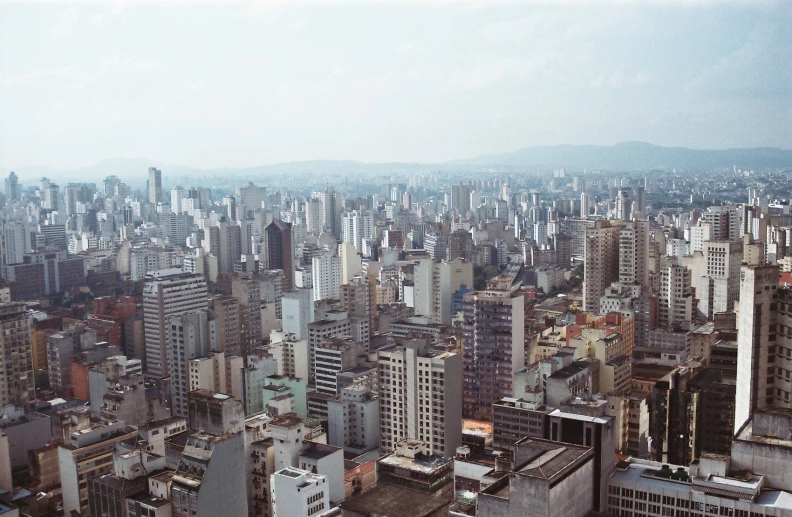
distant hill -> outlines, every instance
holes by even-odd
[[[561,167],[577,170],[583,169],[622,172],[662,169],[709,170],[721,168],[762,169],[792,168],[792,150],[773,148],[758,148],[711,150],[701,150],[679,147],[664,147],[641,142],[624,142],[609,146],[577,145],[533,146],[502,154],[483,155],[475,158],[455,160],[439,164],[397,163],[367,163],[349,160],[324,160],[300,161],[240,168],[220,168],[206,169],[168,164],[143,158],[116,158],[103,160],[92,166],[63,171],[41,166],[14,169],[22,181],[29,184],[43,176],[59,181],[89,181],[100,183],[107,175],[116,175],[126,180],[134,189],[145,185],[147,168],[153,166],[162,169],[170,185],[181,183],[186,185],[196,179],[218,178],[222,180],[232,180],[237,184],[279,174],[282,179],[310,173],[316,179],[335,180],[347,175],[368,174],[376,175],[385,174],[413,173],[424,170],[462,171],[483,168],[517,172],[555,169]]]
[[[624,142],[609,146],[575,145],[541,146],[526,147],[513,152],[495,155],[485,155],[470,159],[451,161],[449,165],[475,167],[491,166],[556,168],[563,167],[574,169],[601,169],[617,171],[628,171],[662,169],[685,169],[694,170],[738,167],[744,169],[787,168],[792,166],[792,151],[776,148],[758,148],[711,150],[701,150],[679,147],[664,147],[642,142]]]

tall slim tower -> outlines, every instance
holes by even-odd
[[[0,363],[0,403],[4,407],[11,405],[26,408],[29,403],[35,399],[32,350],[32,346],[30,334],[30,322],[25,303],[2,303],[0,307]]]
[[[755,411],[776,404],[775,377],[777,344],[776,327],[778,298],[779,268],[774,265],[761,265],[753,266],[745,265],[741,267],[740,300],[738,318],[738,346],[735,415],[734,429],[736,433],[753,415]]]
[[[463,342],[463,416],[476,419],[491,420],[493,403],[512,394],[513,373],[525,365],[524,328],[524,298],[516,289],[520,284],[508,275],[504,274],[490,281],[486,290],[470,292],[464,295]]]
[[[188,416],[189,369],[190,360],[202,357],[206,357],[211,353],[220,351],[218,333],[217,317],[213,311],[205,308],[171,317],[167,322],[168,332],[169,371],[172,396],[171,400],[173,416]]]
[[[184,273],[178,268],[159,271],[147,276],[143,292],[143,309],[145,344],[145,372],[151,378],[160,379],[168,375],[168,325],[171,317],[207,307],[207,284],[203,275]]]
[[[19,187],[18,178],[15,172],[11,171],[8,176],[5,182],[5,192],[8,202],[14,201],[18,200],[20,196],[20,192]]]
[[[162,201],[162,175],[160,170],[153,167],[148,168],[148,180],[149,198],[149,202],[155,205]]]
[[[264,229],[266,246],[265,251],[266,255],[265,262],[266,269],[281,269],[284,273],[283,291],[287,292],[292,290],[294,273],[293,259],[292,228],[290,223],[286,223],[278,219],[274,218]]]
[[[584,310],[598,312],[600,299],[605,293],[606,288],[619,278],[619,254],[621,225],[611,225],[610,221],[604,220],[597,220],[593,228],[585,229],[584,266],[583,299]]]

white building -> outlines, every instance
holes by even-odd
[[[328,402],[328,443],[342,448],[347,452],[359,455],[377,448],[379,444],[379,400],[368,387],[360,385],[354,385],[341,389],[339,396]]]
[[[286,467],[274,473],[271,480],[272,492],[271,496],[272,500],[273,517],[313,517],[330,508],[329,487],[326,477],[293,467]]]
[[[380,410],[380,449],[382,453],[393,451],[397,443],[405,439],[415,439],[426,443],[430,454],[438,454],[453,458],[457,447],[461,445],[462,393],[462,357],[459,353],[437,351],[429,348],[425,340],[406,340],[404,344],[378,350],[378,367]]]
[[[342,263],[340,258],[328,250],[319,256],[313,258],[312,263],[312,276],[314,296],[314,300],[335,299],[340,299],[340,290],[342,283]]]

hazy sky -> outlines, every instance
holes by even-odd
[[[124,156],[199,167],[240,166],[309,159],[435,162],[505,151],[536,144],[611,144],[626,140],[704,148],[769,146],[792,147],[792,2],[615,2],[597,5],[583,2],[392,2],[372,4],[331,2],[131,2],[103,3],[0,3],[0,168],[48,165],[59,169],[89,165],[101,159]]]

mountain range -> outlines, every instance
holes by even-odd
[[[29,182],[44,176],[57,180],[77,181],[81,178],[93,178],[97,180],[111,174],[124,178],[136,178],[145,183],[145,174],[149,166],[159,167],[168,178],[232,178],[245,181],[273,175],[319,174],[330,177],[341,175],[366,173],[373,174],[412,173],[423,170],[458,171],[488,169],[506,172],[534,172],[562,167],[572,170],[601,170],[619,172],[678,169],[685,170],[707,170],[736,167],[740,169],[777,169],[792,168],[792,150],[766,147],[758,148],[739,148],[716,150],[702,150],[679,147],[664,147],[642,142],[624,142],[609,146],[577,145],[533,146],[502,154],[492,154],[434,164],[404,163],[369,163],[347,160],[324,160],[300,161],[241,168],[206,169],[168,164],[141,158],[118,158],[103,160],[92,166],[62,171],[47,167],[30,167],[15,169],[21,180]]]

